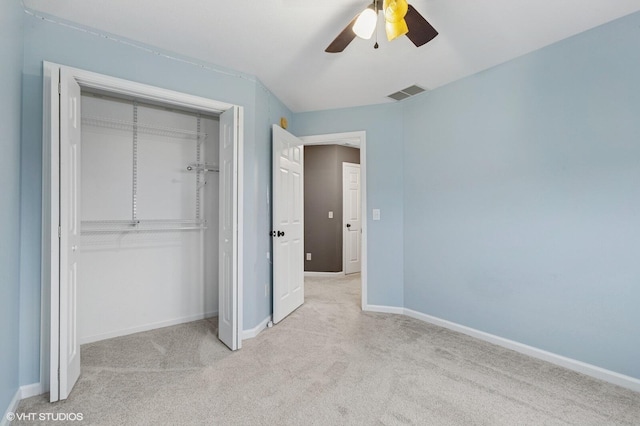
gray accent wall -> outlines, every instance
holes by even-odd
[[[342,191],[342,162],[360,164],[360,151],[356,148],[337,145],[320,145],[318,146],[305,146],[304,161],[304,183],[305,259],[307,253],[311,253],[311,260],[305,260],[305,267],[305,271],[322,272],[342,272],[342,210],[343,206]],[[329,211],[333,211],[333,218],[329,218]]]

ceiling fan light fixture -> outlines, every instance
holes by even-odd
[[[367,8],[359,15],[355,22],[353,26],[353,32],[359,37],[363,39],[370,39],[374,32],[376,27],[377,19],[377,15],[375,11],[371,8]]]
[[[422,46],[438,35],[438,31],[411,5],[405,0],[374,0],[371,5],[361,13],[357,14],[329,45],[324,52],[333,53],[342,52],[357,36],[369,40],[376,30],[378,18],[378,12],[383,11],[387,36],[388,40],[393,40],[405,34],[416,47]],[[373,49],[378,49],[377,39]]]

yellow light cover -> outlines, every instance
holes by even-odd
[[[388,22],[390,21],[385,22],[385,28],[388,41],[391,41],[398,37],[399,37],[408,33],[408,27],[405,20],[403,19],[397,22]]]
[[[385,20],[385,28],[388,40],[390,41],[408,33],[408,27],[404,18],[408,10],[408,4],[406,0],[384,0],[383,5]]]
[[[403,20],[408,10],[408,4],[406,0],[384,0],[383,5],[385,20],[389,22],[397,22]]]

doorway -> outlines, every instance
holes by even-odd
[[[80,357],[77,314],[78,264],[82,247],[81,239],[82,227],[80,211],[81,200],[81,90],[138,100],[155,105],[159,104],[182,110],[195,111],[219,117],[219,189],[220,195],[219,222],[212,225],[218,228],[219,254],[218,294],[219,338],[232,350],[241,348],[242,312],[242,283],[239,265],[242,242],[238,236],[242,234],[242,162],[238,155],[242,150],[243,111],[241,107],[145,85],[55,64],[44,62],[43,201],[42,296],[42,375],[45,389],[50,390],[50,401],[66,399],[80,373]],[[188,224],[183,220],[160,225],[172,227],[171,231],[186,230],[204,233],[205,227],[198,214]],[[189,165],[195,173],[193,180],[201,185],[200,172],[209,171],[205,159],[201,164],[196,156],[194,163]],[[136,228],[141,225],[136,219],[136,180],[134,171],[133,200],[133,218],[126,222]],[[129,124],[135,135],[139,127],[135,120]],[[135,138],[133,168],[137,167]],[[196,203],[194,211],[199,212],[200,205]]]
[[[360,179],[359,184],[360,190],[359,205],[360,251],[360,267],[361,271],[360,275],[361,285],[361,306],[363,310],[367,303],[367,219],[366,214],[367,210],[366,189],[366,132],[362,131],[352,132],[307,136],[299,138],[304,142],[306,152],[308,147],[323,146],[336,146],[359,149],[359,157]],[[346,225],[351,222],[342,220],[344,216],[341,208],[340,211],[323,211],[321,215],[324,219],[331,220],[336,220],[340,223],[338,229],[341,234],[345,233]],[[326,273],[305,273],[306,276],[344,276],[347,269],[345,263],[344,249],[343,254],[340,258],[341,267],[339,271]],[[342,189],[343,182],[341,178],[338,183]],[[305,260],[309,257],[305,249]],[[340,172],[344,166],[340,163]],[[305,169],[305,180],[308,177]],[[311,252],[311,258],[313,262],[313,252]],[[342,193],[339,198],[342,202]],[[306,198],[312,195],[305,195]],[[342,240],[344,243],[344,235]]]

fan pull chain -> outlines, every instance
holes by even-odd
[[[378,12],[379,10],[377,5],[379,0],[375,0],[374,3],[374,8],[376,12],[376,16],[375,35],[375,40],[374,49],[378,49],[379,48],[378,39],[378,32],[377,28],[378,22]]]

